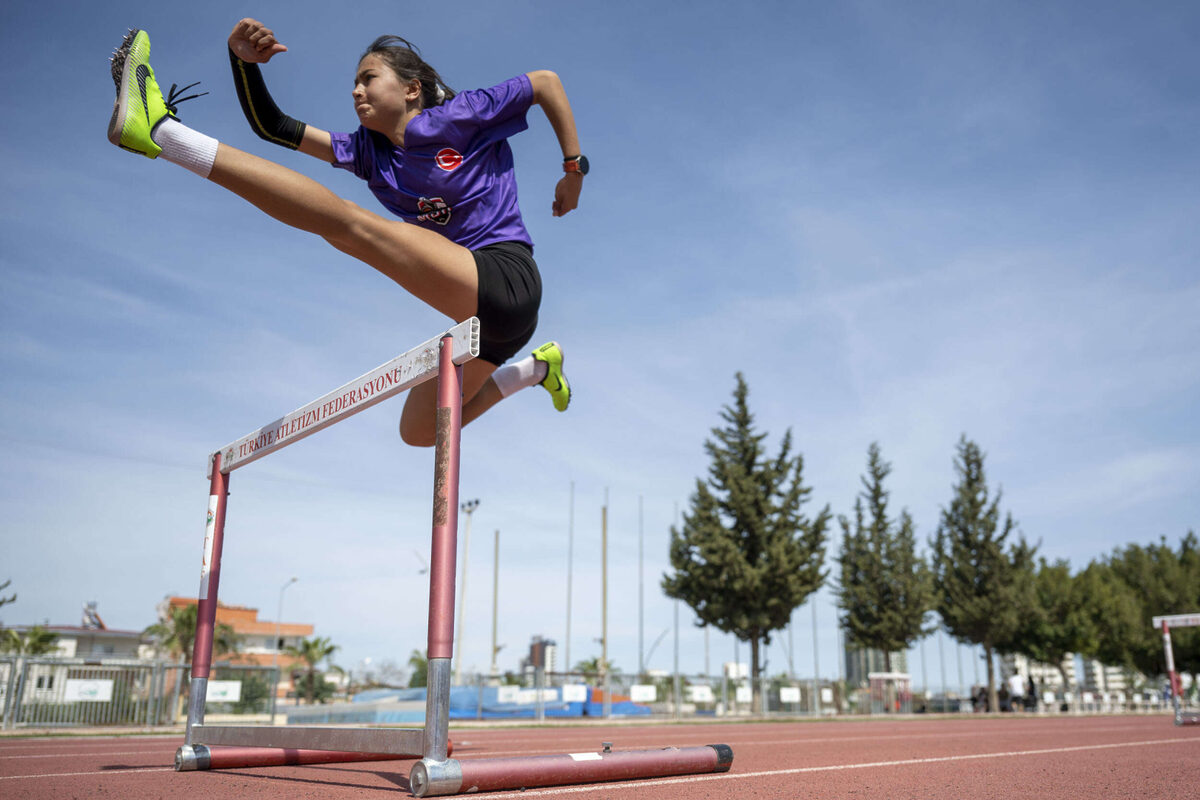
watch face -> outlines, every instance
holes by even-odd
[[[589,163],[586,156],[581,155],[575,158],[564,160],[564,172],[571,173],[577,173],[581,175],[587,175],[589,171]]]

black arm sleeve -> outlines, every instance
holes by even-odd
[[[238,98],[244,113],[252,129],[260,138],[293,150],[299,149],[307,125],[282,113],[271,97],[266,87],[258,64],[244,62],[230,50],[229,54]]]

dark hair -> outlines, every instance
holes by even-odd
[[[417,48],[405,39],[395,35],[385,35],[377,38],[367,49],[360,58],[360,62],[369,55],[375,55],[381,58],[398,76],[405,83],[415,79],[421,83],[422,108],[430,108],[440,105],[457,94],[449,88],[434,69],[422,59]],[[439,98],[439,86],[443,94]]]

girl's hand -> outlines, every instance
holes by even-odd
[[[553,216],[557,217],[562,216],[578,207],[579,196],[582,188],[584,177],[576,173],[568,173],[561,178],[556,187],[555,198],[552,208]]]
[[[259,21],[249,18],[244,18],[235,25],[228,40],[229,47],[236,56],[246,63],[265,63],[278,53],[286,52],[288,48],[276,39],[272,30],[266,27]]]

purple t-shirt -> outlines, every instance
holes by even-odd
[[[395,146],[384,136],[361,127],[353,133],[330,133],[336,167],[347,169],[368,182],[369,188],[386,208],[406,221],[434,230],[470,250],[503,241],[532,242],[520,214],[512,153],[506,139],[528,128],[526,116],[534,95],[527,75],[520,75],[491,88],[464,91],[437,107],[426,109],[410,121],[404,132],[405,146]]]

